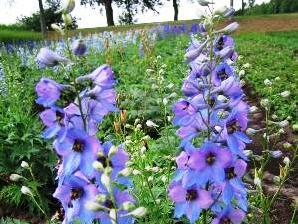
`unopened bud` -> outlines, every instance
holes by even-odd
[[[290,159],[287,157],[285,157],[283,161],[286,166],[289,166],[290,164]]]
[[[119,148],[113,145],[110,149],[108,155],[108,157],[111,157],[117,153],[118,149]]]
[[[135,206],[131,201],[127,201],[123,203],[122,206],[123,210],[129,211],[135,208]]]
[[[24,177],[18,174],[11,174],[9,178],[11,181],[18,181],[24,178]]]
[[[143,217],[147,212],[147,209],[144,207],[140,207],[136,209],[129,213],[128,214],[133,216],[137,218]]]
[[[94,161],[92,164],[93,168],[94,168],[99,171],[103,172],[104,170],[103,164],[102,163],[98,161]]]
[[[29,165],[26,161],[22,161],[21,163],[21,167],[27,169],[31,168],[30,167]]]
[[[63,12],[62,17],[62,18],[66,26],[68,26],[72,24],[73,22],[73,21],[70,15],[68,14],[64,14]]]
[[[98,211],[102,210],[102,206],[101,205],[97,203],[92,201],[88,201],[85,205],[85,208],[88,210],[94,211]]]
[[[31,189],[25,186],[22,186],[21,188],[21,192],[26,195],[34,197],[33,196],[33,194],[31,190],[29,190]]]

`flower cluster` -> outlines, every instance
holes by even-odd
[[[246,172],[247,158],[244,152],[245,144],[251,141],[244,133],[247,126],[248,105],[242,99],[244,95],[236,71],[237,54],[234,49],[234,41],[228,34],[232,32],[238,27],[238,23],[233,23],[221,30],[214,30],[213,16],[207,20],[202,30],[200,40],[193,38],[185,55],[190,67],[190,72],[183,84],[182,91],[185,97],[177,102],[173,107],[174,116],[173,123],[179,127],[177,134],[182,140],[180,146],[183,150],[176,159],[177,169],[173,180],[169,187],[169,196],[175,204],[175,217],[179,218],[185,214],[192,224],[197,221],[203,212],[207,224],[206,215],[212,213],[213,223],[231,223],[236,224],[241,223],[247,210],[247,193],[242,178]],[[202,142],[201,147],[197,146],[197,142]]]
[[[128,188],[132,187],[132,183],[128,177],[130,171],[125,167],[128,160],[128,155],[124,150],[123,145],[115,146],[110,142],[102,143],[96,136],[98,126],[106,115],[111,112],[117,111],[116,104],[116,92],[114,88],[115,82],[114,74],[111,68],[107,65],[102,65],[90,74],[78,77],[68,77],[73,80],[73,85],[66,85],[60,84],[53,80],[46,78],[42,78],[37,84],[35,89],[38,96],[36,103],[46,108],[41,112],[40,117],[46,128],[43,133],[43,137],[47,139],[54,139],[53,144],[54,148],[60,159],[57,178],[58,180],[58,186],[53,196],[61,201],[65,214],[63,223],[71,223],[77,219],[84,223],[92,223],[96,220],[106,224],[115,223],[134,223],[133,216],[137,216],[144,212],[143,208],[135,208],[135,200],[129,193]],[[53,66],[62,63],[68,63],[69,60],[46,48],[42,48],[37,57],[38,62],[44,66]],[[82,55],[86,50],[82,42],[80,41],[74,44],[72,50],[74,57]],[[72,103],[62,101],[63,95],[65,92],[76,97]]]

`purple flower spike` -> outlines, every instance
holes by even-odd
[[[70,61],[70,60],[66,58],[59,55],[51,50],[47,48],[41,48],[39,53],[38,54],[36,59],[38,62],[39,63],[44,66],[54,66],[59,64],[60,63],[66,64],[71,62]]]
[[[42,78],[36,86],[35,90],[38,96],[38,98],[36,101],[36,103],[41,105],[45,107],[49,107],[53,106],[56,101],[60,98],[61,92],[61,90],[66,86],[61,85],[50,79],[46,78]]]

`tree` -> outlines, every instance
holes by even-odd
[[[178,5],[179,1],[178,3],[179,0],[173,0],[174,15],[174,21],[177,21],[178,19]]]
[[[46,32],[45,18],[44,13],[43,3],[42,0],[38,0],[40,13],[39,12],[40,18],[40,24],[42,35],[45,36]]]
[[[133,17],[137,12],[140,9],[142,12],[148,9],[156,11],[154,7],[157,5],[161,5],[161,0],[81,0],[81,4],[84,5],[88,5],[92,6],[96,5],[105,7],[106,15],[107,22],[108,26],[113,26],[115,25],[114,20],[112,4],[114,2],[116,3],[118,7],[124,8],[124,12],[122,16],[123,19],[129,23],[132,23],[133,19]]]
[[[230,0],[230,8],[234,8],[234,0]]]

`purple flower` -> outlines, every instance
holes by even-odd
[[[57,83],[54,81],[50,79],[46,78],[41,78],[41,79],[37,84],[35,88],[35,90],[38,96],[38,98],[36,101],[36,103],[41,105],[45,107],[49,107],[53,106],[56,101],[60,98],[61,92],[65,86]]]
[[[39,53],[38,54],[36,59],[38,62],[40,64],[44,66],[54,66],[60,64],[58,63],[63,63],[65,64],[70,63],[70,60],[66,58],[59,55],[51,50],[47,48],[41,48]]]
[[[220,86],[221,82],[227,79],[232,76],[234,76],[234,74],[233,70],[228,64],[224,62],[224,63],[219,64],[211,74],[212,82],[215,86]]]
[[[212,224],[221,224],[228,223],[237,224],[241,224],[245,216],[245,213],[239,209],[235,209],[231,207],[227,207],[220,213],[218,215],[212,222]]]
[[[71,176],[65,178],[62,184],[58,186],[56,190],[53,195],[55,198],[59,199],[63,207],[65,212],[65,216],[63,224],[71,223],[77,219],[87,224],[92,224],[95,217],[96,217],[96,213],[93,212],[85,208],[85,204],[89,201],[93,200],[99,192],[95,185],[91,184],[89,180],[79,171],[77,171]]]
[[[193,186],[189,188],[184,188],[180,183],[174,182],[170,185],[169,190],[169,196],[175,203],[175,216],[176,218],[180,218],[181,216],[186,215],[188,219],[189,219],[191,223],[195,223],[198,219],[200,215],[202,209],[206,209],[210,207],[213,202],[213,200],[210,193],[207,191],[195,186]]]
[[[201,149],[193,153],[189,159],[188,166],[196,171],[198,171],[197,175],[197,179],[200,184],[204,184],[209,181],[213,181],[218,182],[225,180],[225,174],[224,169],[229,166],[229,165],[232,160],[232,155],[229,149],[221,147],[215,144],[211,143],[205,143],[201,148]]]
[[[75,55],[79,56],[83,56],[86,52],[87,51],[87,47],[83,41],[84,40],[75,40],[72,44],[72,51]]]
[[[64,114],[62,109],[56,108],[52,107],[54,108],[44,110],[41,114],[40,112],[40,117],[46,127],[47,127],[43,133],[43,137],[47,139],[49,139],[55,137],[58,133],[61,130],[64,117]]]
[[[101,147],[99,141],[94,137],[88,135],[88,134],[81,130],[73,128],[67,131],[67,135],[63,140],[57,139],[54,142],[54,146],[56,151],[58,155],[62,156],[62,167],[63,167],[61,176],[69,176],[78,169],[85,175],[90,178],[94,178],[94,169],[91,164],[97,159],[97,154]]]
[[[87,75],[83,76],[77,78],[77,82],[81,82],[87,80],[92,80],[94,83],[95,84],[104,89],[111,88],[115,85],[114,73],[113,72],[111,68],[107,65],[102,65],[91,73]]]

